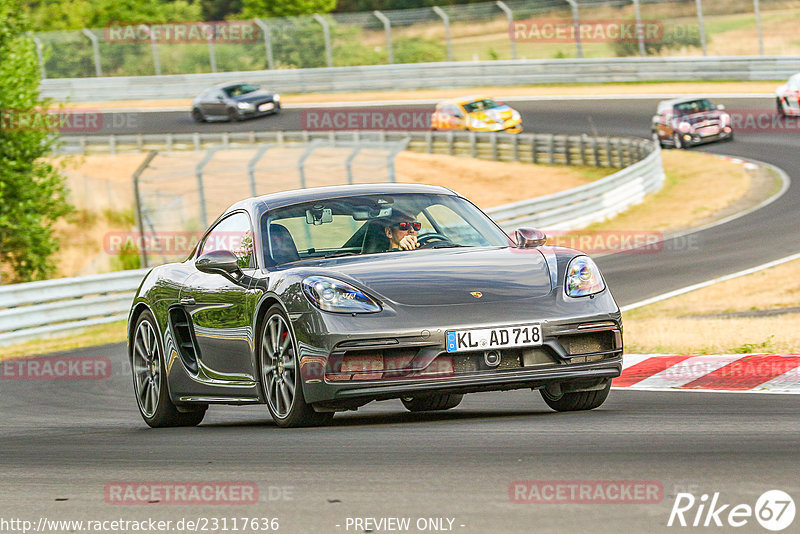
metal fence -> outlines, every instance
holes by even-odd
[[[103,28],[38,33],[33,36],[43,78],[61,78],[152,75],[209,72],[228,72],[440,61],[475,61],[479,60],[611,57],[633,55],[706,55],[799,54],[800,48],[793,31],[800,8],[798,0],[547,0],[508,0],[473,4],[365,13],[349,13],[217,23],[116,23]],[[531,24],[544,26],[557,20],[561,29],[557,36],[531,30]],[[604,30],[639,22],[633,37]],[[229,32],[230,24],[244,25],[247,31]],[[651,21],[658,35],[644,30]]]
[[[462,155],[495,160],[589,165],[626,168],[593,183],[559,193],[489,209],[487,213],[507,230],[526,225],[546,228],[572,229],[609,217],[643,200],[646,193],[658,190],[664,182],[660,148],[651,141],[642,139],[552,135],[548,134],[486,135],[446,132],[394,132],[360,133],[362,140],[374,135],[389,142],[408,142],[408,149],[423,152]],[[92,325],[125,319],[133,294],[146,271],[138,270],[94,276],[38,282],[0,287],[0,346]],[[154,196],[161,213],[178,213],[177,195],[169,202],[169,192]],[[141,218],[142,230],[155,231],[154,213]],[[309,132],[284,132],[283,138],[314,138]],[[238,187],[246,191],[253,181],[240,179]],[[355,133],[336,132],[328,135],[354,137]],[[162,168],[162,180],[166,169],[175,170],[168,160]],[[230,183],[223,180],[222,188],[235,189]],[[226,166],[222,166],[222,176],[232,170]]]
[[[147,270],[137,270],[90,276],[60,279],[4,286],[0,287],[0,346],[38,338],[57,333],[126,319],[134,294]]]
[[[57,100],[98,101],[146,99],[192,98],[213,84],[234,79],[244,79],[282,93],[382,91],[477,87],[491,84],[514,85],[532,85],[537,84],[709,80],[783,80],[800,70],[800,55],[795,56],[731,57],[663,57],[603,59],[568,59],[429,63],[307,69],[293,69],[228,73],[133,77],[82,78],[44,80],[41,87],[43,96]]]

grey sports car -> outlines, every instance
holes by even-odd
[[[193,100],[191,114],[194,121],[199,122],[206,122],[210,120],[221,120],[238,121],[278,113],[281,107],[279,94],[263,89],[256,85],[245,83],[222,83],[207,89]]]
[[[558,411],[594,409],[603,403],[622,364],[622,328],[620,311],[594,262],[580,251],[546,246],[544,233],[530,229],[518,229],[513,240],[469,200],[443,187],[402,184],[371,184],[290,191],[243,200],[230,207],[209,229],[186,261],[156,267],[148,273],[135,296],[129,318],[128,346],[136,400],[143,419],[152,427],[197,425],[210,404],[266,404],[275,424],[285,427],[328,423],[337,411],[354,410],[371,401],[399,398],[409,411],[444,410],[457,406],[465,393],[526,388],[539,389],[547,405]]]

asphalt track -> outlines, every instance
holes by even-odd
[[[70,381],[0,380],[0,519],[123,519],[223,517],[280,517],[280,532],[365,532],[345,526],[347,517],[411,517],[448,517],[455,532],[657,532],[674,530],[728,532],[732,527],[666,528],[676,492],[689,491],[695,495],[720,493],[720,503],[754,505],[761,493],[780,488],[800,503],[800,425],[796,395],[624,391],[616,389],[601,408],[589,413],[558,414],[549,410],[536,393],[524,391],[470,395],[455,411],[432,415],[407,414],[398,401],[374,403],[357,411],[337,415],[331,427],[289,430],[275,428],[263,407],[213,407],[199,428],[150,430],[142,422],[136,410],[122,345],[80,350],[75,355],[109,357],[113,374],[106,380]],[[740,133],[734,142],[699,149],[758,159],[784,168],[793,180],[791,188],[769,207],[699,234],[700,250],[673,246],[658,254],[603,257],[600,262],[620,305],[795,253],[800,249],[798,204],[800,177],[794,163],[799,138],[784,133]],[[647,99],[517,103],[529,130],[646,136],[654,102]],[[120,482],[244,481],[259,484],[260,502],[255,505],[174,506],[156,502],[135,507],[110,504],[103,499],[106,484]],[[657,481],[663,486],[663,500],[654,504],[517,504],[509,498],[509,485],[518,480],[606,480]],[[142,114],[141,131],[184,131],[229,129],[299,128],[299,111],[286,109],[282,115],[244,123],[196,125],[184,113]],[[770,101],[719,99],[730,108],[771,109]],[[737,532],[765,532],[753,518]],[[798,530],[799,519],[786,532]]]

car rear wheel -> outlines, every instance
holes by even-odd
[[[193,120],[198,123],[201,123],[206,121],[206,119],[202,112],[199,108],[193,108],[191,114]]]
[[[569,392],[558,395],[552,395],[545,389],[540,390],[543,399],[548,406],[557,411],[575,411],[590,410],[598,407],[604,403],[610,391],[611,383],[610,382],[602,389],[590,391]]]
[[[206,406],[181,410],[173,404],[169,396],[162,349],[155,320],[150,311],[144,311],[139,317],[134,328],[131,361],[134,389],[140,413],[146,423],[152,427],[195,426],[203,420],[206,410]]]
[[[261,335],[260,354],[261,380],[264,396],[273,419],[279,427],[313,426],[329,423],[333,417],[333,412],[316,412],[304,399],[296,341],[289,326],[288,320],[281,307],[275,304],[267,311]]]
[[[412,412],[434,411],[441,410],[446,410],[457,407],[463,399],[463,394],[443,394],[441,395],[436,395],[420,397],[410,397],[402,398],[401,400],[406,409]]]
[[[776,101],[777,111],[780,116],[785,116],[786,114],[783,103],[783,101],[781,98],[777,98]]]

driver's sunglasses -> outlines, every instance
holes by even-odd
[[[395,224],[395,227],[402,231],[409,231],[413,229],[415,231],[419,231],[422,225],[421,222],[400,222]]]

